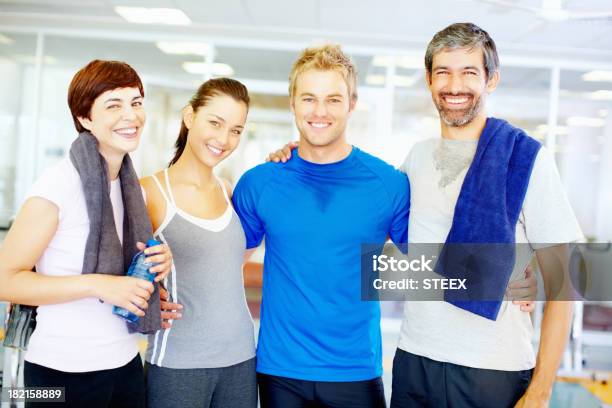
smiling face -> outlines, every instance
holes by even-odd
[[[111,155],[124,155],[133,151],[138,147],[141,133],[146,120],[146,116],[143,106],[143,99],[139,88],[119,88],[102,93],[95,99],[90,111],[89,118],[77,118],[82,126],[91,132],[98,141],[100,153],[104,156]]]
[[[198,108],[195,113],[189,104],[185,109],[183,115],[184,124],[189,129],[186,148],[201,162],[211,167],[216,165],[231,154],[239,144],[241,134],[244,130],[248,110],[246,104],[224,94],[217,94],[209,99],[205,105]]]
[[[485,114],[483,109],[487,95],[496,88],[499,78],[499,72],[494,72],[488,79],[484,65],[482,49],[478,48],[473,49],[459,48],[450,50],[444,50],[434,55],[431,72],[427,72],[427,84],[432,95],[432,99],[444,124],[451,127],[463,127],[472,122],[477,116]]]
[[[291,107],[295,117],[295,122],[301,137],[308,144],[318,147],[328,146],[344,141],[347,123],[355,104],[349,96],[348,86],[341,73],[335,70],[321,70],[311,69],[300,73],[296,80],[295,90],[291,103]]]

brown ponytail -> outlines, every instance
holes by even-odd
[[[238,102],[243,102],[249,109],[250,100],[247,88],[239,81],[229,78],[214,78],[203,83],[198,89],[189,102],[195,114],[200,107],[205,106],[212,97],[220,95],[226,95],[232,98]],[[180,131],[177,139],[175,143],[175,154],[169,164],[170,167],[177,162],[181,156],[185,148],[187,142],[188,130],[183,120]]]

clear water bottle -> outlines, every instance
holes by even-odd
[[[155,273],[150,273],[148,269],[152,267],[156,264],[145,263],[146,256],[142,250],[134,256],[127,273],[127,276],[143,279],[153,282],[156,275]],[[123,318],[132,323],[137,321],[139,317],[125,308],[114,306],[113,309],[113,313]],[[146,248],[162,244],[160,242],[154,239],[149,239],[146,244]]]

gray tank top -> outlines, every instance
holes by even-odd
[[[148,336],[146,361],[157,366],[180,369],[226,367],[245,361],[255,356],[255,347],[253,322],[247,306],[243,283],[242,266],[245,249],[245,237],[240,221],[231,204],[224,183],[219,181],[227,202],[227,210],[217,219],[203,219],[190,215],[176,206],[169,181],[167,170],[165,170],[166,195],[156,176],[152,177],[166,201],[166,212],[164,220],[154,235],[172,248],[174,261],[171,272],[163,282],[172,302],[183,304],[182,319],[174,320],[170,329],[162,329]]]

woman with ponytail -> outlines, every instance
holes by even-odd
[[[242,267],[246,247],[244,234],[238,217],[231,206],[231,185],[215,175],[212,169],[236,149],[245,125],[249,104],[248,90],[238,81],[226,78],[216,78],[203,83],[182,112],[183,118],[174,156],[167,168],[141,181],[147,197],[147,206],[156,238],[173,248],[174,263],[171,274],[162,282],[172,302],[184,305],[179,320],[172,321],[170,327],[150,335],[146,355],[148,404],[150,408],[175,406],[188,407],[226,407],[255,408],[257,404],[254,333],[253,324],[247,305],[243,286]]]

